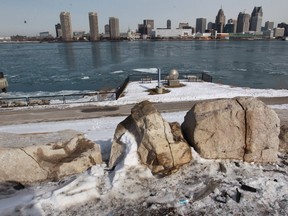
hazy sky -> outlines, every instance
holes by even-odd
[[[214,23],[218,10],[222,7],[227,20],[231,18],[237,19],[238,13],[243,10],[250,14],[255,6],[262,6],[264,15],[262,26],[267,21],[274,21],[276,26],[279,22],[284,22],[288,23],[288,0],[192,0],[0,0],[0,36],[9,36],[18,34],[25,35],[39,35],[39,32],[48,31],[55,37],[55,24],[60,22],[59,15],[61,11],[66,11],[71,13],[72,26],[73,31],[82,30],[89,32],[88,12],[97,12],[99,23],[99,33],[104,32],[104,25],[108,23],[109,17],[113,16],[119,18],[120,28],[120,32],[126,32],[129,28],[133,30],[137,29],[139,23],[143,23],[143,19],[154,19],[156,28],[165,27],[167,19],[172,20],[172,28],[178,27],[179,22],[188,22],[191,26],[195,27],[196,19],[202,17],[207,18],[207,22],[212,21]]]

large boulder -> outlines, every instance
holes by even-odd
[[[181,127],[185,138],[194,149],[203,157],[213,159],[232,159],[243,160],[249,162],[276,162],[279,143],[280,121],[275,111],[268,107],[258,99],[252,98],[245,98],[223,99],[202,102],[196,103],[186,115],[183,123]]]
[[[20,135],[8,133],[0,133],[0,158],[1,162],[0,167],[0,182],[9,181],[14,181],[24,183],[30,183],[48,180],[57,180],[62,177],[83,172],[88,168],[96,164],[102,163],[102,159],[101,155],[100,146],[85,138],[82,133],[71,130],[49,133],[27,134]]]
[[[129,116],[117,126],[112,144],[111,153],[109,164],[110,167],[116,166],[122,159],[128,144],[122,137],[128,133],[132,135],[137,144],[137,150],[139,158],[143,164],[147,165],[151,170],[153,174],[167,174],[176,170],[182,165],[188,163],[192,158],[191,148],[184,139],[182,135],[180,125],[176,123],[172,123],[170,124],[163,119],[161,115],[149,101],[143,101],[132,108],[130,117]]]

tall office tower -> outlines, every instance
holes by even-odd
[[[154,20],[150,20],[146,19],[147,20],[143,20],[144,30],[144,34],[145,34],[150,36],[152,33],[153,28],[154,30]]]
[[[207,27],[207,29],[210,33],[214,28],[215,24],[211,22],[208,22]]]
[[[97,13],[93,12],[90,12],[89,14],[89,18],[90,34],[90,41],[95,41],[99,40],[99,36],[98,23],[98,18]]]
[[[110,29],[109,24],[106,24],[104,27],[105,36],[106,35],[110,35]]]
[[[60,19],[62,31],[62,37],[63,41],[72,41],[72,31],[71,20],[70,13],[68,12],[61,12],[60,15]]]
[[[274,22],[267,21],[266,23],[265,21],[265,30],[272,30],[274,27]]]
[[[206,27],[206,18],[197,18],[196,21],[196,33],[205,33]]]
[[[121,39],[120,38],[119,22],[119,19],[114,17],[109,17],[109,25],[110,39],[115,40]]]
[[[227,23],[224,28],[224,32],[227,33],[236,33],[237,24],[237,20],[229,19]]]
[[[225,19],[224,10],[223,12],[222,7],[218,12],[218,13],[215,20],[215,27],[218,33],[223,33],[224,31]]]
[[[171,20],[169,18],[167,21],[167,29],[171,29]]]
[[[251,15],[240,12],[238,15],[237,24],[237,28],[236,32],[239,33],[247,32],[249,31],[250,21],[250,16]]]
[[[59,23],[55,25],[56,37],[57,38],[58,38],[62,37],[62,33],[61,24]]]
[[[263,15],[262,7],[254,7],[253,11],[251,15],[250,27],[250,31],[261,32],[261,28]]]

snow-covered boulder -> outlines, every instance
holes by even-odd
[[[26,134],[20,135],[8,133],[0,133],[0,158],[1,162],[0,167],[0,182],[9,181],[14,181],[24,183],[30,183],[48,180],[56,180],[61,177],[79,173],[96,164],[102,163],[102,159],[101,155],[100,146],[85,138],[82,133],[72,130],[66,130],[57,132],[49,133]]]
[[[123,159],[126,146],[125,139],[121,139],[127,132],[133,135],[136,141],[138,149],[137,150],[139,158],[143,164],[147,165],[151,169],[152,173],[156,174],[160,173],[167,174],[176,170],[182,165],[187,163],[192,159],[192,155],[190,147],[182,136],[180,125],[175,123],[171,124],[165,121],[155,107],[148,101],[144,101],[132,107],[131,114],[125,120],[118,124],[115,132],[114,139],[112,144],[111,153],[109,164],[110,167],[116,166]]]
[[[200,102],[194,105],[190,111],[186,114],[185,119],[181,127],[185,138],[198,152],[203,158],[220,159],[234,159],[243,160],[249,162],[276,162],[279,144],[280,121],[275,111],[268,107],[261,101],[255,98],[240,98],[224,99]]]

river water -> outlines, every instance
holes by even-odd
[[[168,73],[172,69],[178,69],[180,76],[187,73],[204,72],[210,74],[215,82],[243,87],[284,89],[288,89],[288,43],[284,41],[130,41],[121,42],[100,42],[94,43],[86,42],[64,43],[0,43],[0,69],[5,75],[9,82],[8,90],[12,96],[13,93],[52,92],[66,91],[68,92],[117,88],[129,74],[142,74],[155,72],[155,68],[160,68],[163,73]]]

